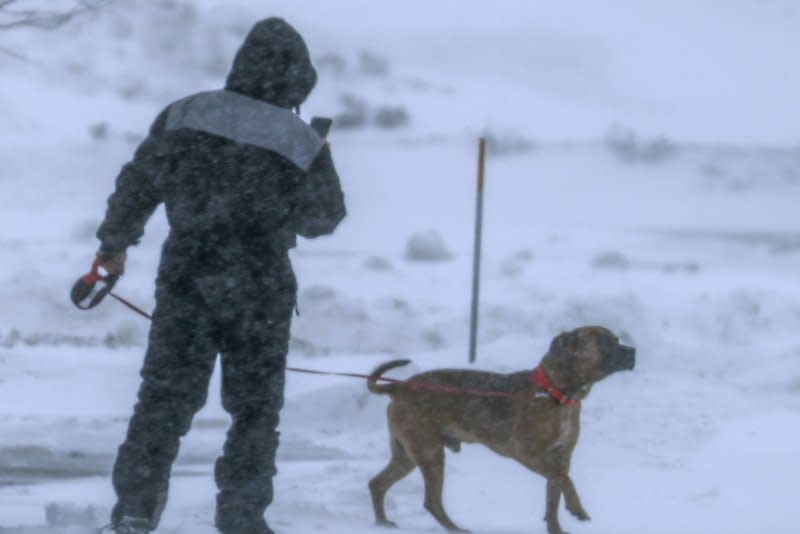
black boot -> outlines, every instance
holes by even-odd
[[[263,517],[255,517],[251,514],[243,513],[239,510],[223,507],[222,509],[218,508],[215,518],[215,527],[223,534],[276,534],[269,527]]]
[[[149,520],[145,518],[126,516],[125,514],[117,523],[111,526],[115,534],[149,534],[151,531],[150,527],[151,525]]]

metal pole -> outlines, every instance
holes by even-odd
[[[476,359],[476,348],[477,338],[479,293],[481,248],[483,204],[484,177],[485,155],[485,138],[480,138],[479,143],[478,166],[477,194],[476,201],[475,235],[473,261],[472,297],[471,314],[469,358],[469,362],[474,363]]]

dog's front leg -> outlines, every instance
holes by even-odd
[[[565,502],[567,510],[578,519],[582,521],[586,521],[590,519],[588,514],[583,507],[575,487],[570,477],[566,474],[560,477],[560,484],[565,498]]]
[[[561,528],[558,519],[558,510],[561,494],[563,493],[567,510],[580,520],[585,521],[591,519],[583,507],[573,483],[568,475],[564,474],[547,478],[546,508],[545,520],[547,524],[549,534],[565,534]]]
[[[574,484],[569,476],[569,472],[571,461],[571,456],[574,449],[574,441],[570,447],[558,447],[552,451],[548,456],[546,464],[548,468],[545,475],[548,481],[548,490],[547,513],[549,516],[551,509],[550,496],[551,494],[550,487],[558,488],[558,494],[554,497],[555,501],[554,507],[557,511],[559,495],[563,493],[567,510],[578,519],[582,521],[586,521],[590,519],[581,502]]]
[[[558,518],[558,509],[563,488],[563,468],[568,466],[568,460],[565,465],[563,455],[550,455],[544,460],[535,452],[526,451],[517,455],[516,459],[531,470],[541,475],[547,480],[546,491],[546,502],[544,519],[547,524],[548,534],[566,534],[560,526]]]

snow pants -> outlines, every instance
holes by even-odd
[[[270,534],[263,515],[273,496],[272,479],[276,472],[275,459],[279,436],[277,429],[282,406],[291,317],[295,306],[296,286],[294,276],[289,266],[265,277],[211,280],[206,287],[190,278],[158,282],[156,304],[145,359],[141,372],[142,382],[125,441],[119,448],[111,479],[119,500],[112,513],[112,524],[124,515],[149,518],[153,529],[157,526],[166,501],[171,468],[178,453],[180,438],[189,431],[194,414],[206,403],[209,382],[218,353],[221,361],[223,406],[232,419],[222,455],[215,463],[215,478],[219,491],[217,497],[216,526],[224,534]]]

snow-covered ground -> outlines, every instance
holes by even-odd
[[[320,83],[302,113],[337,116],[332,143],[350,214],[333,237],[302,242],[292,255],[298,275],[300,316],[294,321],[290,365],[321,370],[366,372],[387,359],[403,356],[415,362],[395,377],[438,367],[466,366],[477,137],[489,137],[478,368],[504,372],[534,367],[556,333],[583,324],[605,324],[638,350],[637,369],[600,383],[586,402],[571,474],[593,521],[579,524],[562,511],[562,525],[574,533],[793,533],[800,430],[800,293],[797,275],[800,241],[795,197],[800,193],[800,123],[793,118],[800,78],[790,59],[800,43],[800,12],[792,1],[602,2],[579,6],[546,2],[273,2],[269,13],[258,2],[122,1],[55,31],[0,32],[0,489],[0,534],[74,534],[105,524],[113,499],[108,472],[135,399],[148,322],[111,300],[91,312],[76,311],[68,300],[69,286],[86,270],[96,248],[94,234],[116,174],[157,112],[175,97],[219,85],[243,31],[263,15],[282,14],[305,34],[320,71]],[[274,504],[266,517],[280,534],[320,532],[376,533],[366,483],[389,459],[383,397],[370,396],[360,379],[289,374]],[[496,534],[544,532],[544,480],[476,445],[447,458],[445,505],[456,522],[474,531]],[[228,427],[214,378],[211,396],[184,442],[160,533],[212,533],[214,488],[211,469]],[[129,252],[128,271],[116,290],[147,309],[152,306],[153,279],[166,224],[161,210],[150,221],[142,244]],[[422,479],[416,472],[389,491],[388,514],[407,532],[439,532],[439,527],[422,507]],[[411,235],[438,235],[451,255],[445,262],[412,261],[405,253]]]

